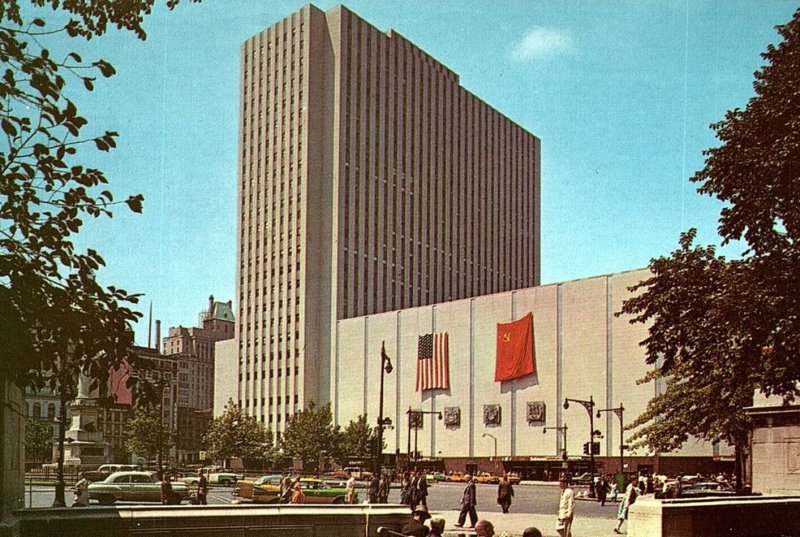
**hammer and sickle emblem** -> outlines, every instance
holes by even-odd
[[[502,341],[506,343],[510,342],[511,340],[511,333],[509,332],[502,334]]]

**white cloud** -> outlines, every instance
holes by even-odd
[[[568,31],[555,28],[541,27],[537,26],[529,30],[518,44],[513,48],[512,57],[518,61],[522,61],[572,52],[574,48],[572,37]]]

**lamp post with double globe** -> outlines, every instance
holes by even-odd
[[[391,374],[393,367],[390,359],[386,353],[385,348],[385,341],[383,341],[381,351],[381,370],[379,396],[379,409],[377,425],[378,442],[376,460],[377,474],[380,475],[382,468],[383,434],[384,427],[388,425],[383,415],[384,389],[384,378],[386,374]],[[390,419],[388,424],[391,424]]]

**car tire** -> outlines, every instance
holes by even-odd
[[[103,494],[104,495],[99,495],[97,499],[99,504],[102,505],[111,505],[115,503],[115,498],[113,495]]]
[[[345,504],[345,497],[343,496],[338,496],[336,497],[335,497],[332,503],[333,504],[339,505],[341,504]]]

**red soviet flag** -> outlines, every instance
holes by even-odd
[[[533,319],[531,312],[521,318],[510,323],[497,323],[497,343],[495,381],[504,381],[526,376],[535,373],[533,346]]]

